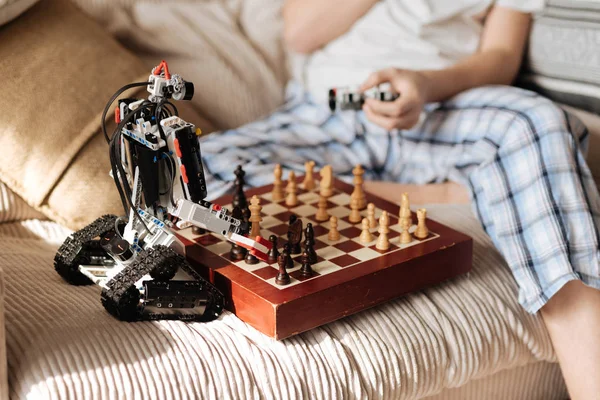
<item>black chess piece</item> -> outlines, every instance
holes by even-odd
[[[300,275],[304,277],[311,277],[314,273],[314,272],[311,266],[310,256],[308,252],[305,250],[302,255],[302,265],[300,271]]]
[[[315,241],[314,238],[314,230],[311,223],[308,223],[305,230],[305,241],[304,243],[305,251],[308,252],[309,260],[311,264],[317,263],[318,259],[317,254],[314,248]]]
[[[291,256],[290,249],[290,244],[288,243],[286,243],[281,254],[285,255],[286,261],[286,268],[290,269],[294,268],[294,262]]]
[[[248,208],[248,204],[247,199],[244,192],[245,178],[245,171],[243,170],[241,165],[238,165],[234,173],[236,177],[234,184],[234,194],[232,202],[232,207],[239,207],[243,210]]]
[[[248,264],[253,265],[258,263],[259,261],[257,257],[253,255],[250,251],[247,251],[246,257],[245,258],[245,262]]]
[[[286,270],[286,257],[285,253],[281,253],[278,258],[279,273],[278,274],[275,281],[277,285],[285,285],[289,284],[291,280],[289,275]]]
[[[230,257],[232,260],[239,261],[243,260],[246,256],[247,250],[244,248],[232,242],[230,253]],[[239,220],[243,220],[243,213],[240,207],[234,207],[232,211],[232,217],[233,217]]]
[[[269,263],[276,263],[279,255],[278,246],[278,240],[277,236],[273,235],[269,236],[269,240],[271,243],[272,247],[267,254]]]
[[[290,247],[290,254],[300,254],[302,250],[300,244],[302,240],[302,220],[299,220],[296,215],[292,214],[289,218],[289,223],[287,236]]]

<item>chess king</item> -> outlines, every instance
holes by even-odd
[[[177,319],[203,321],[215,319],[223,310],[223,296],[214,286],[196,273],[184,259],[185,247],[172,230],[192,225],[220,235],[239,246],[246,248],[251,255],[266,261],[272,243],[258,236],[246,237],[248,222],[232,217],[226,209],[206,201],[207,191],[197,136],[201,133],[194,125],[178,117],[177,109],[171,100],[191,100],[195,90],[192,83],[184,81],[180,75],[170,73],[166,62],[162,61],[151,73],[147,81],[127,85],[117,91],[105,107],[101,122],[104,135],[109,145],[111,172],[123,204],[124,216],[105,215],[68,237],[59,249],[54,260],[55,269],[66,281],[74,285],[97,284],[102,287],[102,303],[108,312],[120,319],[130,321],[148,319]],[[149,93],[147,99],[120,99],[115,110],[116,127],[109,138],[105,123],[105,117],[114,100],[129,88],[144,86]],[[195,280],[173,280],[178,270],[182,270]],[[242,206],[248,206],[244,197]]]

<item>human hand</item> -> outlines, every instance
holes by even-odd
[[[371,98],[367,98],[363,107],[365,114],[370,121],[388,130],[397,129],[410,129],[419,121],[420,115],[427,100],[427,95],[429,88],[429,79],[424,73],[417,71],[405,70],[394,68],[389,68],[372,73],[367,80],[361,85],[360,90],[363,91],[382,83],[389,82],[393,90],[401,95],[393,102],[387,102],[376,100]]]

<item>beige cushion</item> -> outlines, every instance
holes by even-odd
[[[39,0],[0,0],[0,26],[14,19],[24,12]]]

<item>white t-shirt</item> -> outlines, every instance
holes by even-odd
[[[304,83],[305,87],[319,101],[325,101],[328,89],[335,87],[359,86],[371,72],[389,67],[409,69],[439,69],[447,67],[472,54],[477,50],[485,16],[493,4],[526,12],[540,11],[544,5],[544,0],[380,0],[344,34],[308,56],[292,56],[292,65],[294,77]]]

